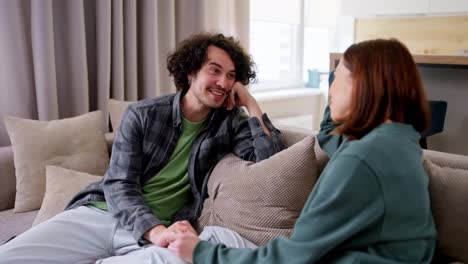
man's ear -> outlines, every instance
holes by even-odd
[[[187,79],[188,77],[188,84],[191,85],[193,78],[193,74],[188,74]]]

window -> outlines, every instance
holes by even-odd
[[[319,73],[327,74],[329,70],[329,54],[334,42],[335,27],[338,10],[338,0],[250,0],[250,52],[257,65],[258,75],[258,82],[251,86],[253,90],[269,90],[274,89],[297,88],[308,86],[317,86],[318,77]]]

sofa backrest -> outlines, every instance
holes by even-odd
[[[451,168],[458,169],[468,170],[468,156],[454,154],[436,151],[430,150],[424,150],[424,157],[428,159],[435,164],[441,167],[447,167]]]
[[[431,150],[423,150],[424,157],[428,159],[435,164],[441,167],[447,167],[451,168],[458,169],[468,170],[468,156],[448,153]],[[289,127],[279,127],[284,136],[285,143],[288,147],[301,140],[309,135],[316,135],[318,132],[304,129],[295,128]],[[320,151],[319,146],[317,151],[316,149],[316,153]]]
[[[2,191],[0,197],[0,211],[12,208],[14,204],[16,189],[15,185],[16,181],[15,176],[13,158],[13,152],[11,146],[0,147],[0,186],[2,186]],[[424,156],[430,160],[435,164],[442,167],[449,167],[451,168],[468,170],[468,156],[459,155],[429,150],[424,150]],[[309,135],[314,135],[318,133],[310,130],[287,127],[279,127],[283,134],[285,143],[288,147],[301,140]],[[317,143],[315,150],[319,166],[318,170],[321,172],[328,161],[328,157],[320,148]],[[110,154],[114,137],[114,133],[106,133],[106,139]]]

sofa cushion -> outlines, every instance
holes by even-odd
[[[109,162],[106,142],[104,136],[104,120],[102,112],[96,111],[72,118],[49,121],[40,121],[9,117],[5,117],[5,124],[12,143],[16,173],[16,194],[14,212],[22,212],[39,209],[45,193],[45,165],[53,165],[99,175],[104,174]]]
[[[86,173],[67,169],[55,166],[46,166],[46,192],[41,207],[33,224],[33,226],[38,224],[50,218],[63,211],[68,203],[73,197],[77,193],[82,189],[91,183],[96,182],[102,179],[102,176],[93,175]]]
[[[436,225],[437,233],[437,245],[438,251],[451,258],[468,263],[468,226],[466,222],[468,218],[468,207],[465,205],[468,200],[468,171],[464,170],[438,166],[429,160],[425,158],[424,165],[430,179],[430,183],[429,187],[431,198],[431,204]]]
[[[110,117],[112,128],[112,129],[115,133],[119,127],[124,113],[128,106],[134,102],[128,101],[120,101],[112,99],[111,98],[108,102],[108,109]]]
[[[0,211],[0,246],[8,240],[14,236],[17,236],[30,228],[32,223],[38,212],[38,210],[21,213],[14,213],[13,209],[2,211]]]
[[[283,139],[284,143],[287,147],[291,146],[296,143],[308,136],[315,136],[317,132],[312,130],[294,127],[281,125],[277,128],[281,130],[283,135]],[[317,173],[319,176],[327,164],[329,160],[327,153],[322,150],[317,141],[314,146],[314,150],[317,162]]]
[[[209,225],[213,225],[225,227],[235,231],[245,238],[258,245],[263,245],[279,235],[290,236],[296,220],[318,177],[317,170],[317,162],[314,150],[315,140],[314,136],[308,136],[299,142],[269,158],[257,163],[245,161],[232,154],[228,155],[217,164],[212,173],[208,185],[208,197],[205,202],[198,224],[199,229]]]

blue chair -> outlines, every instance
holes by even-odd
[[[430,110],[430,122],[429,127],[426,131],[421,134],[420,145],[423,149],[427,149],[427,137],[431,136],[438,133],[442,132],[444,128],[445,119],[447,108],[447,101],[433,101],[429,100]]]

